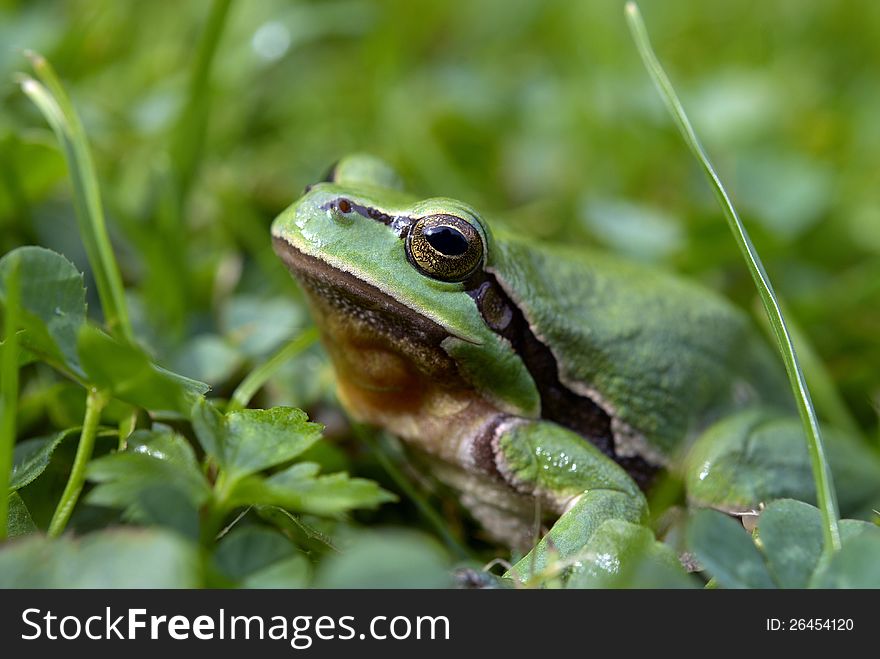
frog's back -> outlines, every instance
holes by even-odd
[[[499,239],[489,267],[509,296],[516,302],[536,336],[551,349],[556,359],[560,380],[574,392],[590,398],[610,415],[618,455],[639,455],[655,462],[667,462],[679,446],[724,413],[754,401],[787,404],[787,387],[780,364],[746,315],[723,298],[691,282],[601,253],[526,243],[517,239]]]

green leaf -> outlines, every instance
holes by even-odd
[[[13,467],[10,484],[10,491],[14,491],[26,486],[43,473],[49,464],[53,453],[62,441],[71,436],[76,436],[79,432],[80,428],[70,428],[50,436],[34,438],[20,442],[15,446]]]
[[[265,299],[248,295],[239,295],[231,298],[225,307],[220,320],[225,334],[243,354],[253,358],[259,358],[275,350],[292,336],[296,335],[305,320],[303,312],[286,297],[280,297]]]
[[[817,575],[812,585],[819,588],[842,588],[875,589],[880,588],[880,532],[875,526],[873,531],[866,530],[851,537],[843,539],[843,547],[832,558],[827,568]]]
[[[845,519],[840,522],[841,537],[843,542],[854,538],[863,533],[880,533],[880,527],[876,524],[862,520],[850,519]]]
[[[308,416],[302,411],[295,408],[276,407],[268,410],[246,410],[231,413],[226,417],[227,439],[225,449],[228,468],[242,474],[253,473],[291,460],[313,445],[320,437],[324,426],[308,422]]]
[[[645,205],[636,204],[624,199],[606,198],[594,198],[583,204],[579,214],[582,221],[597,239],[617,252],[638,260],[653,262],[659,261],[681,249],[685,241],[680,219],[667,211]]]
[[[298,456],[320,439],[323,425],[308,422],[306,414],[297,408],[278,407],[267,410],[246,410],[231,412],[223,418],[209,402],[202,400],[196,403],[193,413],[193,425],[205,451],[217,459],[219,466],[227,471],[232,480],[284,463]]]
[[[254,508],[260,517],[285,533],[293,542],[313,556],[326,553],[328,551],[339,551],[330,535],[331,527],[335,525],[336,521],[309,515],[308,520],[302,515],[293,513],[281,507],[272,505],[258,505]]]
[[[87,325],[82,327],[79,333],[77,345],[82,365],[91,383],[100,388],[110,391],[113,396],[134,405],[153,411],[173,411],[188,416],[195,401],[209,389],[207,385],[170,372],[154,364],[142,349],[132,344],[122,343],[93,327]]]
[[[205,453],[217,460],[219,466],[224,467],[224,458],[226,437],[225,418],[210,401],[199,399],[194,404],[190,414],[194,432]]]
[[[126,451],[101,457],[90,463],[87,472],[88,479],[99,484],[87,496],[86,501],[92,504],[125,509],[130,516],[140,521],[156,521],[158,517],[165,524],[186,533],[187,526],[177,518],[158,515],[161,508],[156,505],[155,489],[175,490],[194,511],[211,497],[211,490],[200,469],[191,447],[184,438],[171,432],[137,431],[129,437]]]
[[[232,377],[241,366],[243,361],[241,354],[231,346],[223,338],[216,335],[207,334],[197,336],[183,344],[177,352],[172,364],[174,370],[188,377],[196,378],[212,385],[220,385]]]
[[[174,531],[194,542],[199,539],[200,526],[199,511],[187,492],[176,486],[160,485],[147,486],[139,492],[136,508],[138,521],[149,526],[161,526]]]
[[[9,543],[0,549],[0,588],[194,588],[201,584],[201,570],[197,552],[192,545],[176,535],[155,529],[117,529],[91,534],[75,540],[67,536],[53,540],[42,536],[27,538]]]
[[[37,528],[25,504],[16,492],[12,492],[9,496],[8,503],[7,534],[7,538],[13,538],[37,532]]]
[[[26,505],[37,527],[42,530],[47,530],[69,481],[71,472],[79,446],[79,432],[74,432],[69,437],[57,444],[47,464],[37,478],[17,491]],[[116,450],[119,441],[117,431],[98,430],[92,457],[104,455]],[[80,506],[75,510],[71,521],[73,525],[72,530],[76,532],[80,514],[88,514],[88,507]],[[92,509],[92,513],[106,513],[106,511]]]
[[[651,530],[643,526],[619,520],[610,520],[603,523],[590,538],[589,548],[577,556],[577,563],[566,583],[567,588],[668,588],[695,587],[696,583],[685,572],[675,552],[668,546],[656,541]]]
[[[15,249],[0,259],[0,300],[5,306],[7,281],[13,262],[19,261],[22,313],[21,324],[23,331],[20,340],[24,347],[46,359],[66,367],[76,374],[81,375],[77,350],[77,333],[86,321],[85,289],[82,275],[70,261],[60,254],[41,247],[28,246]]]
[[[749,535],[737,521],[717,511],[711,510],[700,510],[692,517],[688,530],[688,544],[706,570],[723,588],[771,588],[775,587],[762,557]]]
[[[453,586],[451,568],[448,557],[439,545],[429,537],[420,533],[397,529],[386,529],[379,532],[364,532],[355,536],[344,551],[329,556],[321,563],[315,582],[315,587],[328,588],[448,588]]]
[[[779,586],[783,588],[806,588],[822,554],[822,523],[820,511],[815,507],[805,503],[789,499],[773,501],[761,514],[758,523],[758,535],[768,562],[769,568]]]
[[[293,511],[327,516],[341,513],[356,508],[374,508],[382,503],[395,500],[394,495],[382,489],[374,481],[358,478],[349,478],[347,474],[340,473],[318,476],[319,466],[313,463],[299,463],[268,478],[256,476],[246,477],[237,483],[230,496],[230,501],[235,505],[261,504],[278,506]]]
[[[245,578],[241,585],[246,588],[264,589],[275,588],[285,588],[289,589],[298,588],[305,588],[309,585],[311,577],[311,566],[307,558],[301,554],[296,554],[257,571]]]
[[[214,555],[215,564],[226,576],[235,581],[240,581],[246,577],[293,555],[296,549],[288,539],[276,530],[258,526],[246,526],[233,530],[221,540]]]

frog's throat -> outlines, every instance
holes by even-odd
[[[451,463],[460,463],[460,454],[486,423],[500,413],[496,406],[482,395],[460,374],[457,363],[440,345],[450,334],[446,329],[353,275],[332,267],[319,259],[303,253],[276,236],[273,246],[306,292],[315,321],[321,331],[323,342],[334,364],[339,396],[348,411],[356,419],[382,427],[427,452]]]

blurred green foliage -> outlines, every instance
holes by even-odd
[[[617,0],[366,0],[155,2],[0,0],[0,255],[24,244],[38,244],[65,254],[85,274],[89,317],[102,321],[92,274],[79,236],[65,161],[48,126],[15,82],[15,72],[29,70],[23,49],[37,50],[53,63],[85,124],[136,336],[156,363],[213,386],[212,396],[229,397],[241,379],[310,323],[300,293],[270,248],[269,223],[344,153],[368,150],[394,163],[416,194],[462,197],[494,221],[540,239],[593,244],[690,275],[751,309],[755,289],[709,189],[673,128],[637,56]],[[876,437],[880,399],[880,171],[880,95],[874,63],[880,60],[880,4],[867,0],[847,2],[646,0],[641,3],[655,46],[741,212],[817,371],[824,365],[863,430]],[[18,418],[19,439],[46,436],[82,423],[86,394],[41,363],[24,366]],[[308,410],[335,438],[345,426],[333,411],[332,375],[319,347],[311,346],[280,370],[257,395],[256,406],[294,405]],[[253,563],[246,573],[230,574],[243,547],[259,546],[266,556],[281,555],[282,536],[244,530],[225,537],[216,560],[222,579],[303,584],[310,568],[299,561]],[[396,488],[360,443],[316,444],[307,456],[329,472],[345,469]],[[410,502],[359,519],[411,523],[419,518]],[[86,505],[71,522],[79,530],[100,527],[107,518]],[[286,533],[321,546],[325,537],[291,517]],[[43,527],[52,507],[22,492],[35,525]],[[102,421],[117,424],[130,412],[109,406]],[[63,483],[64,465],[52,464],[46,473]],[[317,581],[332,583],[339,576],[325,567]],[[286,513],[260,510],[263,520]]]

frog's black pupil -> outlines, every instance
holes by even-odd
[[[446,226],[436,226],[428,228],[424,231],[424,235],[430,245],[439,252],[447,256],[461,256],[467,251],[468,247],[467,241],[463,234],[456,229]]]

